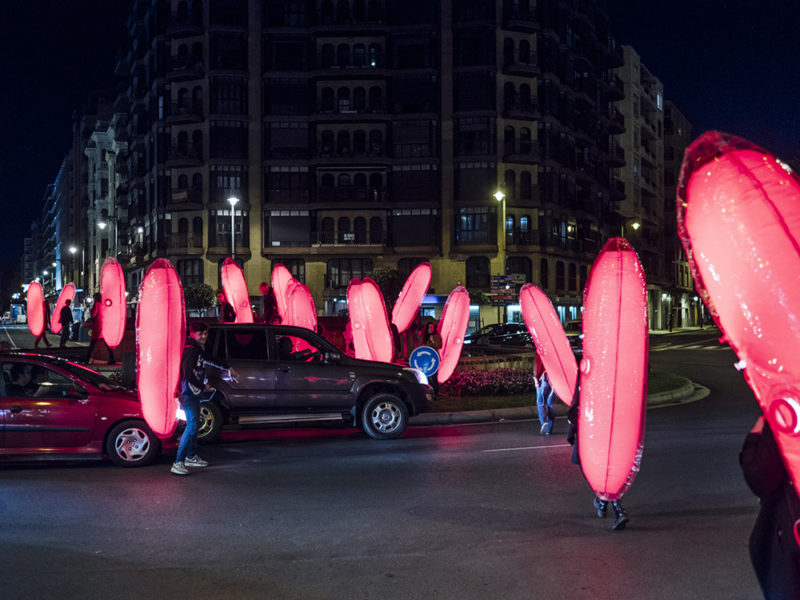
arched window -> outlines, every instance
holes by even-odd
[[[195,113],[202,113],[202,108],[203,104],[202,100],[203,96],[203,88],[200,86],[194,86],[192,93],[192,108]]]
[[[520,174],[520,196],[519,194],[521,200],[530,200],[532,196],[532,191],[531,176],[530,172],[526,171],[522,171]]]
[[[523,274],[525,278],[526,283],[532,282],[531,273],[531,260],[527,257],[518,257],[514,256],[507,259],[507,273],[512,274]]]
[[[503,42],[503,55],[504,65],[506,66],[514,63],[514,44],[512,38],[505,38]]]
[[[349,238],[350,230],[350,219],[347,217],[340,217],[337,222],[338,238],[338,243],[343,243],[351,241]]]
[[[520,135],[519,150],[520,154],[528,155],[531,151],[531,133],[530,129],[526,127],[522,127],[520,130]]]
[[[337,92],[338,109],[340,112],[351,111],[350,98],[350,89],[346,87],[340,87]]]
[[[358,130],[353,133],[353,154],[364,154],[366,151],[366,133],[362,130]]]
[[[349,13],[350,13],[348,0],[339,0],[337,4],[337,20],[341,22],[349,20]]]
[[[363,44],[355,44],[353,48],[353,65],[356,67],[362,67],[366,66],[367,55],[366,46]]]
[[[329,130],[324,130],[321,134],[321,154],[332,154],[334,147],[334,135],[333,131]]]
[[[568,267],[568,287],[569,291],[577,291],[578,287],[577,269],[575,264],[570,263]]]
[[[202,191],[203,184],[202,173],[194,173],[192,177],[192,188],[196,190]]]
[[[504,129],[504,150],[505,154],[513,154],[515,147],[515,132],[514,127],[510,126],[506,126]]]
[[[340,154],[349,154],[350,150],[350,133],[346,130],[340,130],[337,134],[337,152]]]
[[[563,261],[556,261],[556,291],[561,291],[566,289],[565,274],[565,267]]]
[[[381,154],[382,150],[382,132],[376,129],[370,130],[369,139],[369,154]]]
[[[503,101],[505,109],[510,109],[514,107],[516,99],[516,90],[514,84],[510,82],[505,82],[503,89]]]
[[[366,189],[367,185],[366,175],[363,173],[357,173],[354,177],[353,182],[353,186],[358,189]]]
[[[587,278],[587,269],[586,265],[581,265],[579,269],[579,291],[583,291],[585,287]]]
[[[337,48],[337,63],[339,67],[344,68],[350,66],[350,48],[348,44],[340,44]]]
[[[506,241],[505,240],[506,245],[515,243],[515,219],[514,215],[507,215],[506,217],[504,231],[505,231]]]
[[[337,187],[343,188],[344,187],[350,187],[351,183],[351,179],[349,174],[345,173],[341,173],[338,177],[337,183]]]
[[[374,68],[380,66],[381,52],[381,47],[377,44],[370,44],[368,51],[368,60],[369,66]]]
[[[203,151],[203,135],[201,130],[195,130],[192,134],[192,145],[194,154],[197,159],[202,159]]]
[[[335,59],[334,46],[331,44],[323,44],[321,51],[321,68],[329,68],[334,65],[334,57]]]
[[[383,183],[382,175],[378,173],[371,174],[369,180],[370,196],[369,200],[378,201],[382,199]]]
[[[354,242],[357,243],[362,244],[367,242],[367,223],[365,217],[356,217],[353,224]]]
[[[365,88],[361,87],[356,87],[353,91],[353,109],[357,111],[361,111],[365,110],[366,106],[366,92]]]
[[[177,140],[177,149],[181,155],[185,155],[188,151],[188,132],[183,131],[178,133]]]
[[[490,262],[487,257],[479,256],[473,256],[467,258],[465,266],[466,268],[466,286],[468,289],[477,288],[488,288],[490,276]]]
[[[519,99],[521,107],[525,109],[529,109],[531,105],[531,87],[527,84],[521,84],[519,92]]]
[[[194,217],[192,223],[192,230],[193,234],[202,236],[203,228],[203,221],[202,217]]]
[[[177,102],[178,108],[187,108],[188,106],[189,91],[185,88],[181,88],[178,91]]]
[[[383,244],[383,223],[381,217],[371,217],[369,224],[369,242],[372,244]]]
[[[504,185],[507,201],[516,198],[516,173],[510,169],[505,171],[504,176]]]
[[[382,109],[383,102],[382,97],[382,89],[378,86],[372,86],[369,91],[369,110],[374,112],[379,111]]]
[[[540,262],[540,286],[542,290],[548,290],[549,286],[549,265],[547,259],[542,258]]]
[[[322,218],[321,227],[321,234],[320,239],[321,243],[329,244],[333,243],[334,239],[334,222],[333,218],[329,217]]]
[[[181,190],[186,190],[188,187],[188,176],[184,174],[178,176],[177,183],[177,188]]]
[[[334,92],[332,88],[327,87],[322,90],[321,94],[320,109],[321,111],[330,112],[334,111],[335,107],[335,97]]]
[[[526,40],[521,40],[519,44],[519,63],[526,64],[530,64],[531,60],[530,49],[530,43]]]
[[[178,233],[180,234],[184,234],[188,233],[188,221],[186,218],[182,218],[178,220]]]
[[[333,188],[335,180],[333,174],[327,173],[322,176],[321,183],[322,188]]]

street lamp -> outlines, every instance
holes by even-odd
[[[506,276],[506,260],[505,256],[506,250],[506,208],[505,195],[502,191],[498,190],[492,195],[501,205],[501,216],[500,220],[501,226],[499,229],[498,254],[500,261],[501,276]],[[502,323],[500,303],[497,303],[498,319],[498,323]]]
[[[109,215],[108,214],[107,210],[103,209],[100,217],[97,222],[97,226],[102,232],[109,226],[108,220],[114,224],[114,233],[113,256],[116,257],[118,250],[118,231],[117,218]]]
[[[239,200],[238,198],[232,196],[227,199],[231,206],[231,257],[235,259],[235,207]]]

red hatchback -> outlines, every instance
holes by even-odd
[[[0,457],[83,455],[108,456],[115,464],[125,467],[143,466],[152,462],[161,449],[175,449],[175,439],[161,441],[145,423],[136,393],[121,387],[99,373],[75,363],[45,355],[14,353],[0,356]]]

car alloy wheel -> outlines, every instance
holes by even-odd
[[[408,418],[408,411],[402,400],[393,394],[387,393],[380,393],[369,399],[364,407],[362,415],[362,425],[367,434],[376,439],[388,439],[395,438],[402,434],[407,424]]]

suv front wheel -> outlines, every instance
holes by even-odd
[[[361,417],[361,423],[364,430],[369,436],[375,439],[393,439],[399,437],[405,429],[408,421],[408,411],[404,402],[396,395],[389,393],[378,393],[367,400],[363,407]]]
[[[224,424],[224,416],[220,407],[211,401],[200,402],[200,415],[197,440],[203,443],[212,443],[217,441],[219,437]]]

